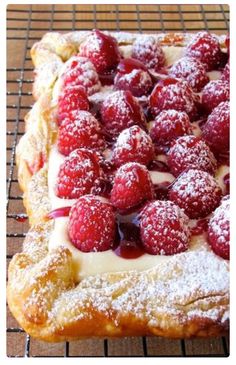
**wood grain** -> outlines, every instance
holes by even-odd
[[[7,65],[8,69],[7,76],[8,83],[7,110],[7,178],[13,179],[10,185],[10,196],[7,215],[24,213],[24,208],[20,199],[14,199],[22,194],[17,183],[17,172],[14,163],[14,151],[12,147],[19,139],[24,131],[24,117],[33,102],[31,92],[33,76],[33,71],[29,51],[34,42],[40,39],[44,33],[51,30],[65,32],[75,29],[80,30],[95,28],[136,32],[185,31],[196,31],[202,29],[209,29],[219,34],[227,33],[228,5],[210,5],[112,5],[8,5],[7,19]],[[147,338],[144,345],[141,337],[108,340],[105,344],[106,356],[142,356],[146,353],[150,356],[183,356],[183,348],[180,341],[157,338]],[[205,355],[224,354],[223,343],[221,339],[193,340],[185,341],[185,347],[184,351],[188,356],[195,355]],[[104,340],[83,340],[70,343],[68,356],[104,356]],[[29,356],[64,356],[66,352],[65,344],[47,344],[31,339],[29,352]],[[24,356],[25,352],[26,334],[10,332],[7,336],[7,356]],[[11,234],[15,233],[22,235],[27,232],[28,222],[20,223],[13,218],[7,217],[7,232]],[[7,237],[7,253],[9,257],[21,250],[23,237],[11,237]],[[8,310],[7,321],[8,327],[17,328],[17,323]]]

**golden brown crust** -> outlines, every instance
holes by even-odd
[[[228,262],[207,251],[189,252],[173,256],[166,266],[165,262],[149,270],[141,272],[133,271],[101,274],[85,278],[78,283],[70,251],[62,246],[49,251],[48,244],[53,227],[53,221],[45,221],[45,215],[50,209],[47,181],[47,161],[49,152],[56,135],[56,129],[53,121],[52,90],[62,63],[76,52],[82,40],[87,36],[88,32],[75,32],[62,35],[55,33],[46,34],[40,42],[34,45],[31,52],[33,61],[36,67],[36,79],[34,87],[34,94],[37,101],[26,119],[26,131],[17,148],[17,161],[20,185],[24,193],[24,201],[30,220],[31,228],[24,242],[23,252],[15,255],[10,263],[7,296],[10,309],[21,326],[32,336],[48,341],[59,341],[98,336],[155,335],[174,338],[181,338],[214,336],[222,334],[228,330],[229,294],[228,290],[229,268]],[[183,46],[192,35],[157,35],[162,43]],[[131,44],[138,35],[133,34],[115,33],[120,45]],[[44,83],[46,70],[49,70],[48,82]]]

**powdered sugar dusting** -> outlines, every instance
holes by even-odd
[[[191,218],[197,218],[204,217],[211,212],[218,206],[222,193],[220,188],[215,179],[211,175],[204,171],[191,169],[186,172],[182,173],[177,180],[176,180],[171,188],[169,196],[172,201],[173,201],[185,210],[186,214]]]
[[[185,214],[177,205],[169,201],[159,201],[157,200],[150,203],[145,207],[141,213],[140,227],[142,240],[148,252],[155,254],[157,253],[161,255],[169,255],[187,251],[190,233],[188,225],[189,221],[188,217]]]
[[[172,172],[177,176],[182,172],[191,169],[197,169],[209,172],[209,173],[213,174],[216,170],[217,162],[213,154],[210,149],[204,141],[204,140],[194,136],[184,136],[179,138],[178,138],[168,152],[168,162]]]
[[[133,43],[132,56],[132,57],[137,59],[144,63],[149,69],[153,69],[157,71],[164,65],[165,61],[164,54],[162,49],[158,41],[158,40],[153,37],[149,36],[145,36],[147,37],[138,37],[136,41]]]
[[[195,91],[200,91],[205,84],[209,81],[209,77],[207,76],[205,68],[203,64],[198,60],[191,57],[184,57],[179,60],[172,66],[170,70],[170,74],[174,77],[180,78],[186,80]]]
[[[89,96],[100,90],[101,86],[98,75],[93,64],[88,58],[84,57],[77,56],[73,56],[64,64],[60,71],[60,75],[59,76],[62,80],[63,86],[68,84],[73,85],[79,85],[84,86],[88,93]]]

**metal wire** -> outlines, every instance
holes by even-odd
[[[23,98],[32,96],[32,91],[25,91],[25,86],[29,85],[33,83],[33,67],[29,64],[30,58],[28,52],[32,46],[32,42],[41,39],[42,35],[49,30],[60,31],[66,32],[77,29],[77,22],[83,24],[83,30],[90,30],[97,27],[100,15],[107,14],[107,22],[114,26],[110,28],[106,27],[107,30],[135,31],[141,32],[153,31],[153,27],[150,27],[150,21],[145,15],[150,13],[146,6],[145,10],[136,4],[136,18],[131,16],[135,15],[133,10],[124,10],[117,4],[110,11],[107,6],[104,10],[98,9],[99,6],[93,5],[92,11],[79,8],[74,4],[69,11],[65,9],[61,10],[53,4],[46,10],[40,9],[40,14],[45,15],[45,19],[36,19],[32,16],[39,12],[36,8],[31,5],[25,10],[16,6],[7,9],[7,20],[9,25],[7,28],[9,41],[24,40],[24,47],[23,58],[21,67],[12,67],[7,69],[7,72],[18,76],[7,80],[9,89],[7,93],[7,97],[17,97],[17,102],[6,105],[9,111],[16,111],[16,116],[12,118],[12,113],[7,120],[7,122],[11,129],[7,131],[7,137],[11,138],[10,142],[7,149],[8,155],[7,168],[8,166],[7,181],[7,217],[8,221],[28,218],[25,214],[15,212],[12,206],[12,202],[17,201],[22,204],[22,197],[13,191],[13,187],[18,183],[18,179],[14,176],[15,170],[15,158],[16,146],[23,133],[20,129],[20,127],[24,121],[20,110],[24,110],[24,115],[32,106],[28,104],[22,105]],[[184,5],[179,5],[171,10],[164,10],[161,4],[152,7],[151,13],[156,15],[155,23],[158,31],[177,31],[171,26],[173,19],[165,17],[174,15],[180,17],[173,22],[179,25],[179,31],[197,31],[203,29],[214,31],[227,31],[229,28],[229,11],[219,4],[219,8],[214,10],[215,18],[210,20],[208,15],[212,13],[211,10],[205,10],[201,4],[198,12],[194,10],[185,10]],[[7,238],[18,239],[22,242],[27,232],[18,231],[14,232],[8,229]],[[31,357],[31,336],[25,335],[24,357]],[[228,356],[229,351],[226,339],[224,337],[220,340],[222,347],[224,353],[216,353],[209,356]],[[149,356],[148,341],[146,337],[142,337],[142,346],[143,356]],[[6,334],[25,334],[24,330],[19,327],[9,327]],[[185,340],[179,341],[180,351],[180,356],[188,356]],[[103,342],[103,356],[109,356],[109,340],[105,339]],[[70,343],[65,341],[64,348],[64,357],[70,357]],[[186,20],[183,14],[196,14],[196,19]],[[210,25],[212,21],[217,22],[220,26],[211,27]],[[15,26],[13,22],[22,22],[22,26]],[[61,19],[59,14],[63,15],[67,14],[67,19]],[[11,259],[13,255],[8,253],[6,259]],[[192,22],[200,25],[195,27],[191,27]],[[202,15],[202,19],[199,19],[199,11]],[[45,27],[41,27],[42,22],[45,22]],[[89,15],[89,17],[83,18],[84,15]],[[46,26],[46,22],[49,22],[49,26]],[[19,13],[20,17],[14,15]],[[15,229],[19,229],[17,225]],[[10,357],[14,356],[9,354]]]

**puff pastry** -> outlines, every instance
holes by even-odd
[[[35,80],[33,86],[33,94],[36,101],[32,109],[25,118],[26,132],[17,147],[17,162],[19,183],[24,193],[23,198],[31,226],[23,245],[23,251],[15,255],[10,263],[7,296],[10,309],[22,328],[32,336],[42,340],[53,342],[90,337],[114,337],[134,335],[152,335],[176,338],[203,337],[221,335],[228,331],[229,319],[229,262],[222,259],[209,250],[194,250],[175,255],[168,259],[168,264],[164,261],[149,269],[141,271],[134,270],[115,272],[105,272],[78,279],[71,251],[61,244],[49,250],[49,243],[55,221],[46,221],[45,216],[51,209],[48,188],[48,161],[51,148],[57,137],[57,128],[53,117],[55,110],[53,99],[54,86],[64,62],[77,53],[81,43],[90,32],[76,32],[66,34],[48,33],[30,50],[35,69]],[[156,34],[160,42],[164,47],[167,60],[171,64],[191,38],[192,34]],[[139,34],[111,33],[117,40],[122,51],[127,53]],[[224,45],[224,35],[219,42]]]

